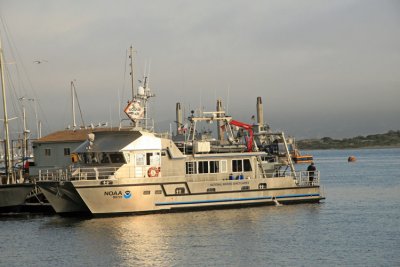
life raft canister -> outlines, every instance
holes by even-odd
[[[148,173],[148,177],[158,177],[160,170],[160,168],[152,167],[151,166],[148,170],[147,175]]]

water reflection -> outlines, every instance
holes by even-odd
[[[320,204],[307,204],[293,206],[269,206],[250,208],[163,214],[159,214],[140,216],[132,216],[109,218],[80,219],[74,218],[54,218],[42,226],[42,230],[50,228],[63,234],[68,233],[68,240],[62,241],[65,247],[71,246],[76,248],[71,250],[79,253],[78,258],[93,258],[102,263],[111,264],[116,261],[121,265],[131,266],[135,262],[139,262],[143,265],[152,266],[189,265],[203,265],[206,259],[221,264],[217,251],[234,259],[240,260],[247,253],[257,251],[261,254],[266,250],[258,244],[274,242],[280,238],[279,233],[281,229],[302,229],[305,219],[314,220],[320,212]],[[83,264],[79,260],[76,264]]]

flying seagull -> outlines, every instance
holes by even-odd
[[[38,64],[44,63],[49,61],[45,60],[36,60],[34,61],[33,62],[33,63]]]

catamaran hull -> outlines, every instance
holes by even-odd
[[[171,182],[161,182],[129,184],[111,184],[105,185],[100,182],[86,181],[74,181],[70,183],[75,187],[76,191],[93,215],[114,215],[128,213],[143,213],[172,211],[190,209],[209,209],[225,207],[264,205],[286,204],[308,202],[319,202],[323,197],[320,193],[320,186],[308,186],[302,187],[294,186],[293,179],[290,178],[286,180],[287,187],[275,187],[257,188],[261,185],[263,186],[267,184],[265,179],[254,179],[250,181],[187,182],[183,181]],[[206,188],[215,188],[214,192],[207,192]],[[282,181],[286,178],[278,178]],[[274,185],[274,181],[268,184]]]
[[[90,213],[87,207],[78,194],[75,189],[70,182],[56,181],[41,181],[37,183],[40,188],[42,192],[53,208],[56,213],[63,214],[69,214]]]
[[[33,184],[9,184],[5,185],[0,185],[0,212],[18,211],[21,206],[23,205],[28,194],[33,190],[34,186]]]

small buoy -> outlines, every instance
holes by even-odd
[[[349,156],[348,158],[348,162],[355,162],[356,161],[356,157],[354,156]]]

